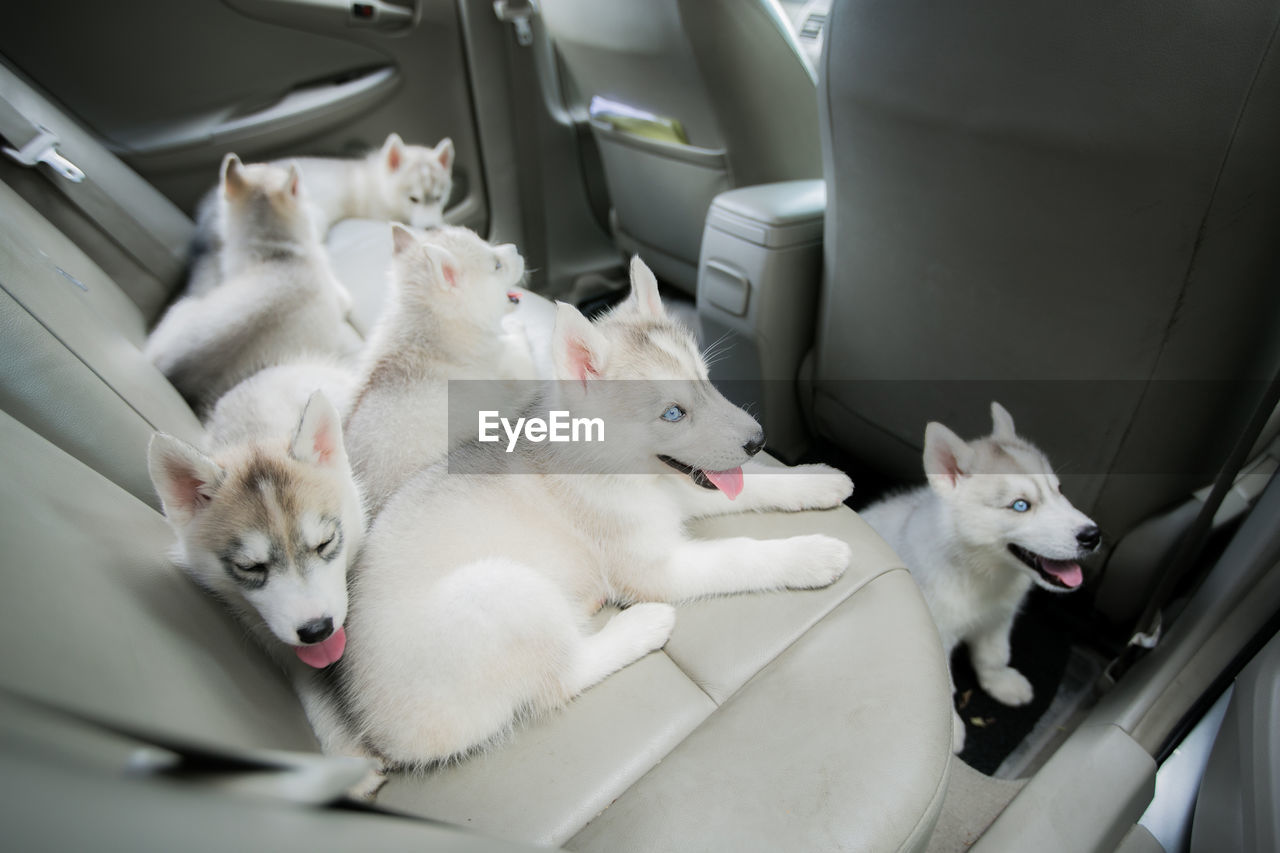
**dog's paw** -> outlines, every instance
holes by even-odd
[[[372,801],[378,792],[388,781],[386,767],[379,761],[378,767],[372,770],[358,783],[347,790],[348,795],[355,799],[365,801]]]
[[[632,605],[614,616],[612,622],[622,620],[620,627],[625,627],[638,653],[645,653],[659,649],[667,642],[674,627],[676,616],[676,610],[672,605],[664,603],[646,602]]]
[[[953,709],[952,722],[952,750],[953,754],[960,754],[964,749],[966,738],[966,730],[964,721],[957,711]]]
[[[842,471],[824,464],[799,465],[794,469],[796,477],[804,483],[799,497],[800,509],[829,509],[840,505],[853,494],[854,486],[850,477]]]
[[[789,564],[785,579],[786,586],[795,589],[819,588],[827,586],[843,575],[849,564],[851,549],[844,541],[825,535],[796,536],[788,540],[792,547],[791,552],[788,556]]]
[[[1022,706],[1031,702],[1034,695],[1033,687],[1021,673],[1011,667],[1007,666],[978,672],[978,679],[983,689],[996,700],[1008,706]]]

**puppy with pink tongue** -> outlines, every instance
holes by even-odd
[[[1097,549],[1102,539],[1097,525],[1066,498],[1046,456],[1016,433],[1012,417],[998,402],[991,403],[993,434],[967,443],[939,422],[927,424],[923,457],[929,485],[888,498],[862,511],[862,517],[898,552],[922,590],[948,655],[960,643],[966,644],[981,687],[996,700],[1011,706],[1025,705],[1033,699],[1033,685],[1010,664],[1010,632],[1021,604],[1033,585],[1054,592],[1068,592],[1080,587],[1085,579],[1079,561]],[[962,751],[966,730],[958,714],[953,717],[953,749]]]
[[[694,517],[752,511],[824,509],[840,505],[853,488],[847,475],[825,466],[784,467],[758,459],[765,438],[759,423],[715,389],[691,333],[665,311],[653,274],[637,257],[631,265],[631,296],[593,323],[571,305],[559,305],[550,347],[556,380],[505,407],[508,421],[542,424],[517,443],[480,435],[451,447],[448,460],[416,473],[388,502],[370,531],[354,576],[349,643],[339,670],[345,705],[364,743],[395,766],[424,766],[465,756],[503,741],[517,718],[553,712],[586,689],[665,643],[677,617],[673,604],[706,596],[826,586],[846,571],[851,550],[844,540],[820,534],[779,539],[697,538],[687,528]],[[600,424],[574,441],[547,438],[556,423]],[[589,620],[604,602],[624,608],[593,632]],[[495,414],[484,405],[461,419],[472,425]],[[450,408],[462,406],[457,388],[450,390]]]

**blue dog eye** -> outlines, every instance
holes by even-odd
[[[666,421],[671,422],[675,422],[679,421],[685,417],[686,413],[684,409],[678,405],[674,404],[662,413],[661,418]]]
[[[1016,499],[1009,507],[1014,511],[1020,513],[1026,512],[1030,509],[1030,505],[1028,501],[1024,499]]]

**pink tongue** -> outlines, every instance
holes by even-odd
[[[320,643],[311,645],[295,647],[295,651],[300,659],[309,666],[319,669],[325,668],[340,659],[345,649],[346,641],[345,628],[339,627],[330,637]]]
[[[1068,588],[1074,588],[1080,586],[1083,580],[1083,572],[1078,563],[1041,559],[1041,567],[1048,573],[1054,576]]]
[[[741,492],[743,488],[743,475],[741,467],[723,471],[702,471],[708,480],[731,499],[735,499]]]

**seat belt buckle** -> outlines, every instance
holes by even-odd
[[[37,126],[38,134],[18,150],[7,146],[0,149],[6,155],[21,165],[32,168],[42,162],[65,179],[74,183],[81,183],[86,175],[79,167],[60,153],[57,148],[60,141],[55,133],[42,126]]]
[[[1153,623],[1147,632],[1138,631],[1128,640],[1128,645],[1146,649],[1152,649],[1160,642],[1163,631],[1163,620],[1161,611],[1157,611],[1152,621]]]
[[[527,47],[533,43],[533,33],[530,21],[538,12],[535,0],[494,0],[493,5],[495,15],[500,22],[512,24],[515,30],[518,46]]]

